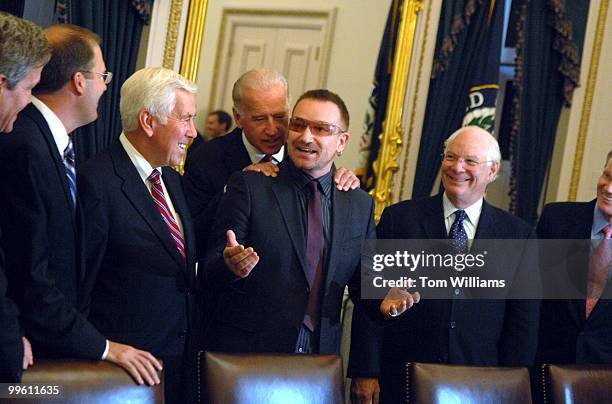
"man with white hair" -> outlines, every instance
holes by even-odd
[[[353,402],[378,402],[378,377],[381,382],[380,390],[382,401],[392,403],[403,401],[405,397],[404,370],[405,362],[414,362],[501,366],[527,366],[533,364],[537,342],[538,303],[530,300],[471,300],[467,299],[435,300],[421,299],[420,303],[410,309],[382,330],[382,354],[379,360],[372,360],[370,368],[356,368],[349,364],[349,374],[353,379],[352,394]],[[446,140],[440,176],[445,191],[433,197],[400,202],[385,209],[377,228],[377,239],[462,239],[468,247],[474,239],[524,239],[533,237],[533,229],[526,223],[510,214],[487,203],[484,199],[487,186],[495,179],[500,167],[500,152],[496,139],[480,127],[470,126],[456,131]],[[359,354],[360,347],[352,345],[351,355]],[[384,314],[390,317],[399,314],[392,311]],[[518,266],[510,268],[517,273],[522,269]]]
[[[188,142],[197,135],[193,121],[196,111],[195,84],[166,68],[146,68],[138,71],[125,81],[121,89],[120,111],[123,133],[110,148],[91,159],[80,168],[77,178],[85,219],[88,270],[97,274],[93,287],[90,319],[100,330],[115,340],[149,351],[164,362],[166,402],[185,402],[185,392],[194,385],[187,380],[188,360],[196,356],[187,354],[191,343],[195,282],[195,250],[192,224],[178,174],[170,167],[181,163]]]
[[[50,57],[51,50],[42,28],[29,21],[18,18],[0,11],[0,134],[12,131],[17,115],[31,100],[31,90],[38,83],[43,66],[47,63]],[[4,269],[3,254],[0,248],[0,383],[12,383],[20,381],[22,370],[26,368],[33,363],[32,353],[30,343],[24,336],[18,320],[18,308],[12,299],[6,296],[7,288],[7,281]]]

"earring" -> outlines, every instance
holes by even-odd
[[[336,154],[338,157],[342,156],[343,152],[344,151],[339,150],[341,151],[337,151]]]

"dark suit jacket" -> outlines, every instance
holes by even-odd
[[[0,383],[16,383],[21,381],[23,350],[23,345],[21,338],[23,334],[20,328],[18,318],[19,315],[17,307],[12,300],[6,296],[7,290],[7,281],[4,269],[4,260],[2,251],[0,248]],[[0,230],[0,240],[2,235]]]
[[[205,270],[206,283],[220,294],[218,307],[211,328],[208,349],[232,352],[294,352],[298,333],[304,317],[309,293],[309,286],[305,272],[306,233],[303,215],[300,210],[298,191],[294,185],[296,168],[287,160],[281,164],[279,175],[274,178],[251,172],[239,172],[230,179],[214,224]],[[344,288],[347,284],[353,300],[359,306],[360,284],[360,252],[362,240],[374,237],[373,200],[362,190],[340,192],[332,186],[331,246],[329,250],[327,272],[321,307],[320,337],[319,348],[321,353],[339,352],[341,336],[340,314]],[[234,229],[239,243],[253,247],[261,259],[246,279],[239,279],[224,265],[222,254],[226,241],[226,229]]]
[[[147,188],[120,142],[116,141],[108,150],[98,154],[80,167],[76,176],[86,222],[87,263],[90,271],[98,273],[93,287],[90,318],[93,323],[112,340],[148,351],[164,360],[166,371],[166,385],[178,386],[181,372],[170,368],[172,362],[180,367],[191,328],[195,279],[194,235],[192,223],[182,191],[179,175],[170,168],[162,168],[162,177],[174,206],[183,226],[187,259],[182,258]]]
[[[83,264],[84,252],[81,240],[82,220],[80,209],[74,210],[65,171],[62,160],[47,124],[40,112],[31,104],[20,113],[15,125],[13,133],[0,137],[0,169],[1,175],[0,222],[4,233],[2,244],[6,257],[6,272],[9,283],[9,295],[20,307],[22,324],[37,356],[67,356],[91,359],[100,359],[105,349],[105,339],[86,319],[85,314],[87,307],[91,274],[86,271]]]
[[[467,300],[423,300],[405,313],[382,331],[384,335],[382,345],[382,391],[390,402],[404,395],[398,391],[399,381],[403,380],[403,364],[407,362],[445,363],[498,366],[523,366],[533,364],[537,341],[538,303],[532,301],[510,300]],[[443,213],[442,194],[433,197],[401,202],[385,209],[377,228],[377,239],[447,239]],[[504,211],[490,205],[484,201],[475,239],[524,239],[533,237],[533,230],[526,223]],[[516,272],[522,264],[517,259]]]
[[[216,138],[204,143],[194,151],[188,154],[185,164],[185,173],[183,177],[186,198],[194,221],[194,226],[196,233],[198,256],[203,262],[203,255],[206,250],[210,229],[213,223],[215,214],[225,186],[233,173],[241,170],[252,163],[242,140],[242,129],[236,127],[232,132],[224,136]]]
[[[587,320],[585,316],[585,299],[579,300],[546,300],[542,301],[538,354],[538,362],[545,363],[601,363],[612,364],[612,301],[605,299],[600,299]],[[569,202],[548,204],[544,208],[537,227],[538,237],[545,239],[590,239],[595,205],[595,200],[586,203]],[[584,269],[582,281],[585,285],[588,271],[588,256],[584,256]]]

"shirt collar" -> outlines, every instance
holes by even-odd
[[[248,153],[251,162],[255,164],[260,162],[267,154],[262,153],[254,146],[249,142],[242,130],[242,140]],[[283,145],[280,149],[278,153],[272,155],[273,160],[272,161],[276,164],[283,161],[285,146]]]
[[[292,175],[294,177],[295,183],[299,189],[303,189],[314,179],[310,175],[299,169],[294,165],[290,158],[288,158],[285,163],[288,170]],[[335,170],[335,165],[333,165],[329,172],[318,178],[317,179],[320,185],[322,192],[327,198],[331,198],[332,181]]]
[[[70,141],[70,139],[65,128],[65,127],[57,115],[45,104],[40,100],[33,96],[32,97],[32,103],[39,111],[43,116],[48,125],[59,152],[60,156],[64,157],[64,152]]]
[[[476,227],[480,216],[483,204],[483,199],[482,197],[470,206],[464,209],[468,219]],[[456,210],[461,210],[454,206],[446,194],[445,191],[443,195],[443,200],[444,218],[448,219],[450,215],[454,214]]]
[[[602,212],[598,208],[595,204],[593,219],[593,223],[591,231],[591,238],[603,238],[603,230],[606,226],[610,224],[605,218]]]
[[[142,180],[147,184],[147,179],[150,175],[154,169],[146,159],[131,143],[124,133],[123,131],[119,138],[119,140],[124,148],[130,159],[136,168]],[[156,167],[160,174],[160,178],[162,175],[162,171],[161,167]]]

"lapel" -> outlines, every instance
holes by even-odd
[[[499,227],[497,223],[497,216],[494,212],[490,205],[484,199],[479,220],[474,239],[495,239],[500,238]]]
[[[567,224],[565,230],[567,239],[590,239],[591,229],[593,222],[593,213],[595,205],[595,200],[588,203],[582,203],[575,205],[574,211],[566,218]],[[582,329],[587,320],[585,316],[586,308],[586,299],[573,299],[565,302],[572,317],[576,324]],[[589,321],[596,317],[602,306],[599,301],[589,316]],[[588,272],[588,257],[585,263],[584,280],[585,292],[586,290],[586,279]]]
[[[288,167],[280,167],[277,181],[272,186],[272,192],[273,192],[280,211],[293,248],[298,258],[302,271],[308,280],[305,256],[306,246],[305,230],[303,226],[302,215],[300,204],[297,193],[293,184],[293,178],[288,171]]]
[[[423,229],[426,239],[445,239],[448,237],[444,220],[444,212],[442,200],[442,193],[439,194],[430,199],[432,203],[425,203],[422,205],[424,214],[423,221]]]
[[[228,139],[225,149],[225,156],[224,163],[226,167],[226,172],[230,174],[241,170],[252,163],[245,146],[242,141],[242,131],[240,128],[236,128],[233,132],[227,135]]]
[[[325,286],[324,290],[328,290],[332,280],[338,267],[342,265],[338,258],[345,240],[345,231],[351,225],[352,207],[352,200],[350,197],[350,191],[338,191],[332,182],[331,193],[332,191],[331,230],[331,237],[329,251],[329,256],[327,264],[327,270]]]
[[[116,141],[110,148],[110,153],[116,174],[122,181],[121,189],[123,193],[160,241],[166,250],[181,267],[185,265],[184,260],[180,255],[167,227],[155,205],[152,197],[126,152],[120,142]],[[163,182],[166,183],[166,177]]]
[[[71,195],[67,177],[64,164],[56,143],[46,121],[43,116],[33,104],[29,104],[23,112],[29,116],[38,126],[43,139],[47,146],[51,157],[54,163],[55,169],[60,179],[62,186],[66,204],[70,211],[74,213],[74,208]],[[74,216],[73,218],[73,227],[74,225]]]

